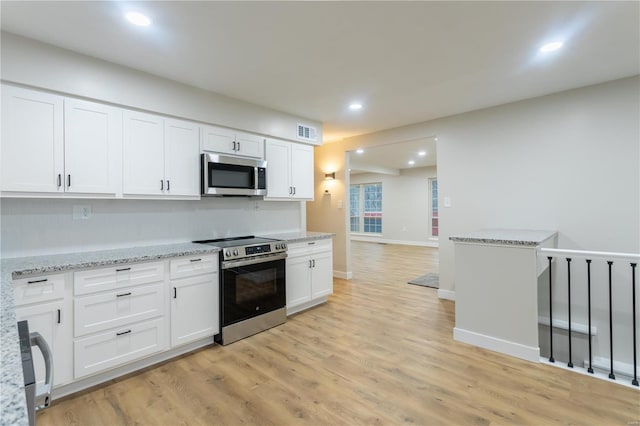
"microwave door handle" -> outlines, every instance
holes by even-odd
[[[258,174],[259,169],[258,167],[254,167],[254,188],[257,192],[259,185],[259,172]]]

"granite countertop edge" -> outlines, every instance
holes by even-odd
[[[0,319],[1,323],[0,332],[0,425],[28,425],[28,419],[24,389],[21,359],[16,322],[13,279],[31,275],[66,272],[72,270],[83,269],[138,262],[158,260],[176,257],[219,252],[221,248],[190,243],[173,244],[87,252],[31,257],[3,259],[0,268],[0,304],[1,310]]]
[[[333,233],[316,232],[310,231],[303,231],[299,232],[292,232],[273,234],[259,235],[262,237],[267,238],[271,238],[285,241],[290,244],[292,243],[312,241],[324,239],[329,239],[333,238],[337,235]]]
[[[556,236],[558,232],[549,230],[523,230],[501,229],[486,229],[467,233],[456,236],[450,236],[448,240],[461,243],[488,244],[527,247],[535,247],[547,240]]]

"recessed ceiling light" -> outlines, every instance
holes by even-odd
[[[539,51],[543,53],[546,53],[554,51],[559,49],[563,46],[563,42],[561,41],[553,41],[555,42],[551,42],[547,43],[540,47]]]
[[[149,26],[151,23],[151,19],[146,16],[140,13],[136,12],[128,12],[125,16],[128,21],[133,24],[139,26]]]
[[[437,136],[436,138],[434,138],[435,141],[439,141],[438,140]]]
[[[428,153],[425,151],[421,151],[417,153],[419,154],[417,155],[422,156],[424,156]]]
[[[414,165],[415,163],[415,161],[413,160],[411,160],[409,161],[408,162],[409,165]]]
[[[356,153],[361,154],[365,151],[362,149],[358,149],[357,148]]]
[[[349,108],[352,110],[358,110],[362,109],[363,105],[360,103],[356,102],[349,104]]]

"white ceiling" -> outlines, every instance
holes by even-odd
[[[325,142],[376,131],[633,75],[640,74],[640,2],[622,2],[300,2],[75,1],[65,2],[1,1],[1,25],[4,30],[264,106],[323,122]],[[155,23],[149,28],[132,27],[122,19],[124,12],[134,9],[146,13]],[[566,46],[560,51],[542,57],[536,49],[546,41],[563,38]],[[354,99],[366,105],[360,112],[351,112],[346,106]]]
[[[355,151],[350,151],[350,173],[355,174],[367,172],[398,175],[402,169],[406,169],[432,166],[436,166],[436,139],[431,137],[363,149],[362,154]],[[421,156],[417,153],[424,151],[427,155]],[[412,165],[408,164],[411,159],[416,163]]]

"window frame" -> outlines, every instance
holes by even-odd
[[[382,236],[383,203],[383,186],[382,182],[368,182],[366,183],[350,184],[349,194],[350,198],[349,227],[350,233],[354,235],[367,236]],[[365,211],[366,207],[365,202],[365,186],[379,186],[380,198],[380,212],[374,212],[380,216],[373,216],[373,218],[379,218],[379,225],[373,224],[366,224],[366,215]],[[353,207],[352,196],[352,187],[358,187],[358,216],[352,216],[351,211]],[[358,219],[358,231],[353,231],[353,219],[357,217]],[[374,226],[380,228],[373,232],[366,231],[367,226]]]

